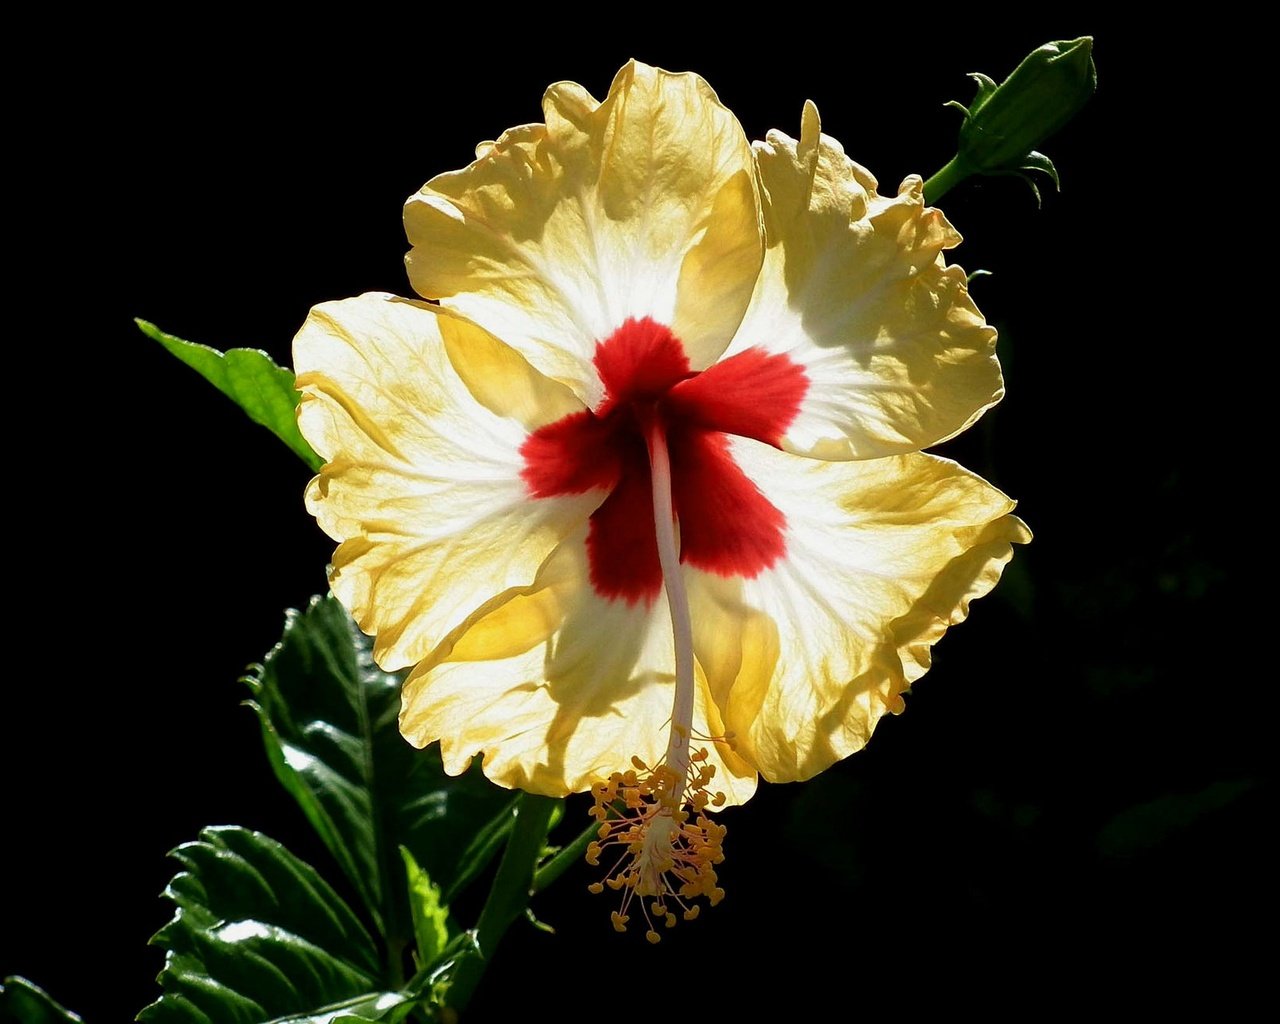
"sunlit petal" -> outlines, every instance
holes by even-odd
[[[969,602],[994,587],[1014,543],[1025,543],[1031,535],[1012,512],[1012,500],[948,460],[917,454],[867,461],[827,462],[796,457],[751,440],[733,439],[733,457],[788,520],[786,557],[752,578],[728,578],[694,571],[689,574],[696,652],[737,750],[770,781],[805,779],[863,746],[882,713],[902,710],[902,691],[929,666],[929,647],[967,614]]]
[[[763,249],[752,153],[740,126],[701,77],[673,74],[633,62],[621,69],[603,103],[572,82],[553,85],[543,98],[546,122],[508,130],[467,168],[435,177],[405,205],[405,225],[412,247],[406,262],[416,291],[461,312],[521,352],[539,371],[569,386],[589,406],[598,403],[603,392],[592,361],[596,345],[630,317],[650,317],[674,329],[696,369],[710,365],[728,345],[749,301]]]
[[[601,598],[590,585],[583,534],[564,542],[543,568],[533,586],[502,595],[460,627],[441,648],[410,675],[405,687],[400,729],[417,746],[440,740],[446,771],[461,772],[475,755],[482,755],[485,774],[499,784],[557,796],[580,790],[628,764],[632,755],[655,765],[666,750],[675,679],[671,622],[665,596],[633,604]],[[707,748],[717,770],[715,785],[732,804],[745,801],[755,790],[755,771],[724,742],[694,742]],[[723,737],[724,727],[699,673],[693,726],[697,736]]]
[[[430,305],[380,294],[316,306],[294,343],[302,432],[327,463],[308,489],[307,504],[322,528],[340,544],[332,560],[331,586],[365,631],[376,636],[375,657],[388,670],[412,664],[426,656],[448,631],[496,591],[531,582],[541,562],[564,536],[581,524],[605,495],[597,491],[531,501],[523,478],[520,448],[531,429],[582,407],[567,389],[542,377],[520,357],[478,328]]]
[[[727,355],[756,349],[788,356],[804,370],[810,386],[780,445],[787,450],[826,459],[872,458],[929,447],[963,430],[1004,394],[995,352],[995,335],[969,298],[964,271],[946,265],[943,251],[959,244],[960,237],[938,210],[924,207],[920,178],[907,178],[895,198],[878,195],[876,179],[846,156],[838,141],[821,134],[816,107],[806,104],[799,142],[775,130],[755,149],[764,196],[768,248],[752,304]]]

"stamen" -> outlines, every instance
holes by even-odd
[[[612,774],[608,781],[591,787],[595,803],[590,813],[600,821],[599,839],[588,846],[587,861],[594,865],[609,847],[621,847],[620,854],[604,880],[587,886],[595,894],[607,887],[623,893],[620,907],[610,915],[615,929],[625,932],[631,908],[638,906],[645,922],[646,937],[651,943],[661,940],[657,927],[673,928],[681,917],[688,922],[698,917],[700,906],[692,901],[704,896],[713,907],[723,898],[724,890],[718,887],[715,866],[724,860],[722,845],[727,830],[709,819],[702,811],[709,803],[723,802],[723,794],[710,794],[706,788],[714,776],[714,766],[705,764],[709,753],[703,748],[693,753],[678,798],[676,774],[664,763],[653,768]]]

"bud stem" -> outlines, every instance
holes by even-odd
[[[962,162],[961,156],[957,154],[945,165],[927,180],[924,184],[924,197],[925,203],[931,205],[940,199],[945,193],[970,176],[974,172]]]

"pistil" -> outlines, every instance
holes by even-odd
[[[696,918],[700,907],[691,901],[704,896],[713,906],[725,895],[717,883],[715,866],[723,860],[724,827],[711,821],[704,812],[725,803],[725,794],[709,790],[716,771],[705,748],[692,751],[695,673],[690,611],[681,565],[666,432],[656,403],[636,403],[632,410],[648,449],[656,542],[673,628],[676,681],[666,756],[652,768],[638,757],[632,757],[632,768],[593,785],[593,815],[599,823],[598,840],[588,845],[587,862],[596,866],[609,849],[620,849],[622,853],[603,880],[588,887],[596,893],[607,887],[622,891],[621,906],[611,915],[615,929],[624,932],[636,899],[646,922],[646,939],[656,943],[661,939],[656,926],[674,927],[678,912],[686,921]]]
[[[680,564],[675,512],[672,494],[670,459],[665,432],[660,413],[650,406],[640,414],[650,461],[652,501],[657,547],[673,630],[674,644],[675,680],[670,732],[665,763],[674,775],[674,790],[670,795],[677,807],[682,803],[686,777],[689,769],[694,701],[694,653],[689,603]]]

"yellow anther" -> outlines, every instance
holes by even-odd
[[[712,805],[718,807],[723,806],[726,801],[726,795],[722,792],[716,792],[713,796],[711,800]]]
[[[625,932],[630,899],[639,896],[647,927],[646,939],[658,942],[658,929],[673,928],[681,916],[688,922],[698,918],[699,907],[685,901],[704,896],[713,906],[724,897],[713,866],[723,861],[722,843],[726,830],[703,813],[709,803],[724,804],[723,794],[711,794],[706,785],[715,772],[705,748],[691,755],[682,774],[663,762],[650,769],[640,757],[632,758],[633,769],[612,775],[608,784],[595,783],[591,788],[597,839],[589,844],[586,853],[589,864],[598,865],[606,847],[621,848],[618,864],[602,879],[587,886],[596,895],[606,887],[623,893],[621,907],[610,915],[614,929]]]
[[[646,932],[646,938],[651,944],[655,944],[659,943],[661,938],[658,932],[651,929]]]

